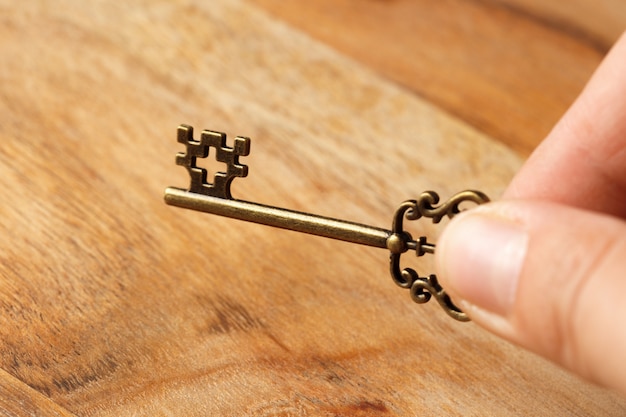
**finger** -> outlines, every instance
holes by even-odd
[[[506,198],[542,199],[616,215],[626,218],[626,33],[614,47],[578,99],[541,145],[536,150],[513,180],[505,194]]]
[[[626,365],[622,362],[626,349],[626,331],[623,324],[626,320],[626,223],[616,218],[556,204],[521,201],[505,201],[480,207],[459,216],[448,225],[439,241],[436,256],[439,280],[454,300],[476,323],[505,338],[558,363],[591,380],[626,393]]]

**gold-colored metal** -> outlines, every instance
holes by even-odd
[[[178,129],[178,141],[186,146],[186,152],[177,154],[176,163],[186,168],[190,176],[189,190],[172,187],[166,188],[164,199],[167,204],[180,207],[256,223],[389,250],[390,254],[390,272],[395,284],[410,291],[411,298],[417,303],[425,303],[433,296],[451,317],[461,321],[469,321],[467,315],[454,305],[433,274],[423,278],[412,268],[400,268],[400,256],[412,249],[418,257],[435,251],[435,245],[428,242],[426,236],[415,240],[403,228],[403,219],[414,220],[424,217],[432,219],[436,224],[445,216],[451,218],[461,211],[459,205],[466,201],[481,204],[489,201],[488,197],[480,191],[467,190],[459,193],[440,205],[437,193],[430,191],[423,192],[417,200],[408,200],[402,203],[394,215],[391,230],[384,229],[347,221],[264,205],[231,198],[230,185],[234,177],[247,177],[248,167],[239,163],[239,157],[248,155],[250,151],[250,138],[236,137],[232,148],[226,146],[226,134],[205,129],[198,140],[193,139],[193,127],[181,124]],[[211,183],[207,182],[207,171],[196,164],[197,158],[207,158],[210,148],[214,148],[217,160],[226,164],[226,172],[218,172]]]

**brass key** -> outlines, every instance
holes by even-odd
[[[320,236],[390,250],[390,272],[395,284],[410,291],[411,298],[418,304],[427,303],[433,295],[449,316],[460,321],[469,321],[468,316],[457,307],[439,284],[435,274],[421,278],[413,268],[400,269],[400,255],[412,249],[418,257],[435,251],[435,245],[428,242],[424,236],[414,240],[410,234],[403,230],[403,219],[414,220],[425,217],[437,223],[445,216],[451,218],[462,210],[458,206],[465,201],[481,204],[489,201],[488,197],[480,191],[467,190],[459,193],[440,205],[438,194],[432,191],[423,192],[417,200],[407,200],[400,205],[393,217],[391,230],[369,226],[357,223],[249,202],[231,198],[230,185],[234,178],[247,176],[247,166],[239,163],[239,157],[250,155],[250,138],[236,137],[233,148],[226,146],[226,134],[208,130],[203,131],[198,141],[193,138],[193,127],[181,124],[178,129],[178,142],[185,145],[186,152],[176,154],[176,163],[186,168],[190,176],[189,190],[169,186],[165,191],[165,202],[170,205]],[[207,182],[207,171],[196,164],[197,158],[207,158],[210,148],[214,148],[217,161],[226,163],[226,172],[217,172],[211,183]]]

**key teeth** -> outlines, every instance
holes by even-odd
[[[187,144],[192,141],[193,141],[193,127],[188,125],[182,124],[178,126],[177,133],[177,141],[180,143]]]
[[[222,198],[232,199],[230,186],[235,177],[245,177],[248,173],[248,166],[239,163],[239,156],[248,156],[250,151],[250,139],[245,137],[236,137],[232,148],[226,145],[226,134],[221,132],[205,130],[201,133],[200,140],[193,140],[193,127],[183,124],[178,127],[177,138],[178,142],[184,144],[187,152],[177,154],[176,159],[177,164],[186,168],[190,176],[189,192],[197,193]],[[207,183],[207,170],[196,165],[197,158],[205,158],[210,155],[209,148],[214,148],[216,160],[226,164],[226,172],[221,171],[214,174],[213,183]]]
[[[233,150],[234,148],[234,153],[239,156],[248,156],[250,152],[250,139],[246,137],[238,136],[235,138]]]

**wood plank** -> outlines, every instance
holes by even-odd
[[[435,305],[416,306],[388,277],[386,252],[166,207],[161,198],[166,185],[185,186],[186,172],[174,164],[176,125],[184,123],[253,137],[252,154],[243,161],[250,166],[250,177],[234,182],[235,197],[387,227],[396,205],[425,189],[436,189],[444,196],[465,188],[479,188],[496,198],[522,161],[512,151],[356,63],[239,0],[205,2],[144,0],[127,4],[103,1],[14,2],[0,2],[0,115],[0,246],[0,368],[75,414],[87,416],[220,415],[501,415],[621,415],[626,411],[626,400],[581,381],[469,324],[454,323]],[[438,228],[425,222],[414,222],[412,232],[437,238]],[[425,274],[433,267],[426,259],[415,266]]]
[[[525,155],[529,154],[548,132],[579,92],[595,67],[626,25],[626,3],[620,0],[551,2],[535,0],[472,1],[460,0],[397,0],[393,1],[359,0],[319,0],[304,2],[293,0],[251,0],[276,16],[363,63],[378,72]]]

